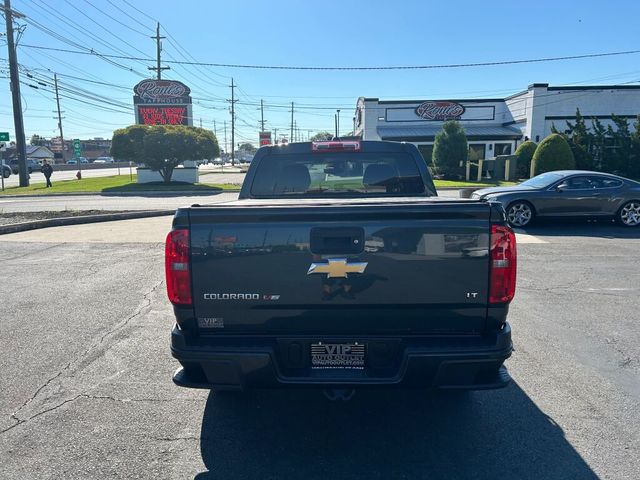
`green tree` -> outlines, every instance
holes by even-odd
[[[333,134],[329,132],[325,131],[323,131],[316,134],[310,138],[310,141],[313,142],[324,141],[328,141],[333,139]]]
[[[625,118],[612,114],[611,118],[616,128],[614,129],[610,124],[607,128],[607,135],[611,140],[613,148],[605,157],[605,161],[603,165],[603,170],[607,172],[616,173],[627,175],[629,170],[631,153],[631,134],[628,122]]]
[[[631,147],[632,153],[629,167],[628,176],[636,179],[640,178],[640,115],[638,115],[634,124],[634,130],[631,134]]]
[[[575,168],[575,161],[569,144],[563,135],[555,133],[543,139],[538,146],[532,158],[533,170],[535,175],[546,172],[556,170],[563,170]]]
[[[519,178],[528,178],[530,175],[532,159],[537,147],[536,143],[532,141],[525,141],[519,145],[515,152],[516,161],[517,161],[516,173]]]
[[[437,172],[445,177],[458,178],[462,177],[463,166],[466,162],[469,154],[467,140],[465,132],[460,123],[456,121],[447,121],[443,125],[441,130],[436,134],[434,144],[432,159]]]
[[[565,138],[568,140],[575,160],[576,168],[584,170],[592,170],[594,167],[594,160],[590,148],[591,136],[585,122],[584,118],[581,114],[578,108],[576,110],[576,123],[567,122],[568,132]]]
[[[607,152],[605,147],[606,145],[606,136],[607,130],[598,119],[594,117],[592,120],[593,133],[591,135],[590,148],[594,161],[594,169],[602,170]]]
[[[44,146],[46,143],[46,139],[37,134],[33,134],[30,140],[30,145],[35,146]]]
[[[573,124],[568,121],[566,122],[569,131],[568,134],[574,144],[583,146],[585,149],[588,144],[589,140],[589,133],[584,118],[581,113],[578,107],[576,110],[576,122]]]
[[[143,163],[144,153],[143,141],[146,134],[151,127],[146,125],[132,125],[122,129],[115,130],[112,139],[111,150],[110,152],[112,157],[117,160],[122,160],[131,161],[135,163]]]
[[[238,150],[253,154],[255,154],[257,150],[257,148],[253,145],[252,144],[247,142],[248,143],[243,143],[238,146]]]
[[[112,142],[111,154],[116,158],[143,163],[151,169],[160,173],[165,183],[169,183],[175,168],[186,160],[212,159],[220,154],[217,140],[213,132],[198,127],[153,125],[134,125],[123,129],[115,131]]]

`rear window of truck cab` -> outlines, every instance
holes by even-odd
[[[371,152],[367,153],[341,152],[311,153],[305,154],[287,154],[271,153],[260,159],[251,188],[251,196],[264,198],[290,196],[334,196],[342,194],[361,196],[393,196],[426,195],[425,185],[415,161],[411,155],[403,152]]]

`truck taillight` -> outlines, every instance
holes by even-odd
[[[517,256],[516,247],[516,237],[510,226],[492,225],[491,233],[490,256],[490,267],[491,271],[490,278],[490,282],[489,303],[509,303],[513,298],[515,293],[516,283]]]
[[[189,231],[186,229],[178,229],[170,231],[166,238],[165,253],[165,267],[167,290],[169,299],[173,304],[182,305],[189,305],[192,303],[190,274],[189,265]]]

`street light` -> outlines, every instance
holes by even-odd
[[[340,125],[340,109],[337,109],[337,125],[336,129],[337,131],[337,135],[336,135],[339,139]]]

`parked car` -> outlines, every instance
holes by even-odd
[[[104,157],[99,157],[94,160],[93,163],[100,164],[110,163],[114,163],[114,159],[112,157],[102,156]]]
[[[10,166],[5,164],[2,164],[2,175],[4,178],[8,178],[12,173],[12,170]]]
[[[81,164],[87,164],[89,163],[87,159],[84,157],[77,157],[67,161],[67,164],[70,165],[77,165],[78,163],[78,159],[79,159]]]
[[[174,374],[174,382],[183,387],[235,390],[269,387],[315,387],[331,391],[367,386],[466,389],[501,388],[511,380],[503,363],[512,353],[511,330],[506,318],[516,283],[516,240],[499,202],[439,198],[424,161],[415,145],[394,142],[334,141],[261,147],[251,163],[237,201],[177,209],[166,245],[166,285],[177,323],[172,332],[171,353],[183,366]]]
[[[589,171],[570,170],[547,172],[532,178],[518,185],[507,187],[495,187],[478,190],[472,194],[472,198],[500,201],[506,210],[509,223],[515,227],[525,227],[538,218],[549,218],[553,217],[566,218],[595,218],[599,217],[613,218],[624,226],[635,227],[640,226],[640,182],[611,174]]]
[[[27,159],[27,170],[30,175],[34,171],[41,171],[41,164],[37,161],[33,159]],[[12,159],[9,163],[12,173],[18,174],[19,170],[19,163],[17,159]]]

